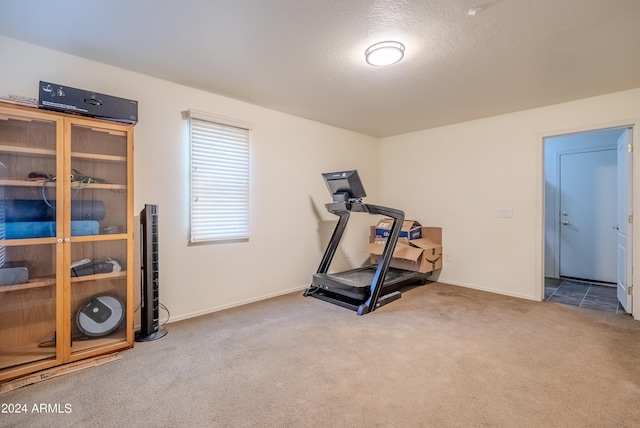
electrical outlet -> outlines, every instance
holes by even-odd
[[[448,253],[444,253],[443,256],[443,261],[445,262],[449,262],[451,261],[450,256],[450,254]]]
[[[500,218],[512,218],[513,216],[513,212],[512,208],[499,208],[497,212],[497,217]]]

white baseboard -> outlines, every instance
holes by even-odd
[[[296,287],[250,299],[239,301],[233,303],[212,308],[185,314],[174,318],[173,317],[167,322],[170,323],[175,322],[208,314],[244,305],[260,301],[295,292],[304,290],[308,285]],[[166,323],[166,319],[161,319],[160,324]]]
[[[175,322],[200,316],[252,303],[272,298],[291,293],[302,291],[309,286],[304,284],[304,286],[296,287],[250,299],[239,301],[229,304],[194,312],[189,313],[169,319],[168,323]],[[446,284],[484,291],[513,297],[536,301],[538,300],[533,296],[518,293],[504,292],[506,291],[481,286],[474,284],[438,278],[438,282]],[[161,325],[167,322],[167,318],[161,319],[160,322]]]
[[[487,287],[479,286],[479,285],[461,282],[448,280],[449,279],[439,279],[439,282],[452,285],[489,292],[496,294],[498,294],[535,301],[540,301],[534,296],[517,293],[507,292],[503,290],[495,289]]]

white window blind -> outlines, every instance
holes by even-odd
[[[249,196],[250,176],[249,141],[250,133],[248,125],[210,116],[189,110],[190,132],[191,192],[191,242],[201,242],[223,240],[244,239],[249,237],[250,200]]]

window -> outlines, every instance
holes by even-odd
[[[190,213],[191,243],[222,240],[245,239],[249,237],[249,203],[250,167],[249,157],[250,127],[245,123],[218,117],[191,110],[189,112],[190,143],[190,174],[191,208]]]

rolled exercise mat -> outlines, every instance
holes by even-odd
[[[95,200],[97,201],[71,201],[71,220],[92,220],[97,221],[104,220],[105,216],[105,206],[103,201]]]
[[[51,216],[48,212],[48,208],[43,200],[16,200],[8,199],[4,201],[5,209],[5,222],[23,222],[46,221],[52,221],[56,219],[52,209]]]
[[[13,200],[9,199],[5,201],[5,222],[27,222],[50,221],[55,221],[55,211],[56,201],[52,200],[48,201],[51,206],[47,205],[43,200],[33,200],[19,199]],[[92,220],[99,221],[104,219],[105,215],[105,206],[103,201],[83,201],[71,201],[71,220]]]
[[[37,221],[35,222],[8,222],[5,224],[6,228],[6,239],[20,239],[33,238],[54,237],[56,233],[56,221]],[[99,234],[99,224],[97,221],[85,220],[80,220],[76,221],[71,221],[71,236],[82,236],[95,235]]]

